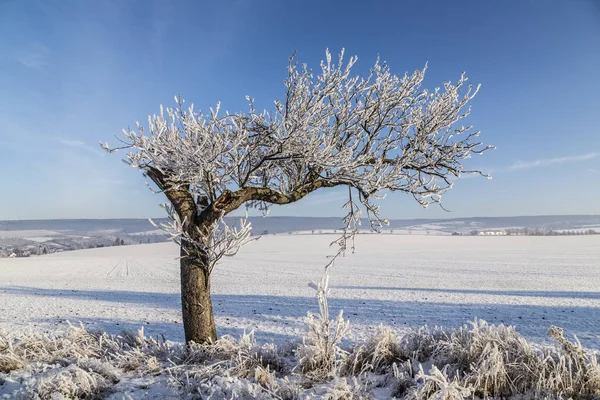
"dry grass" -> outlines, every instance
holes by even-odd
[[[461,399],[466,397],[487,399],[526,398],[584,399],[589,400],[600,398],[600,369],[597,355],[585,351],[578,342],[573,343],[564,338],[560,329],[552,327],[549,334],[558,344],[556,350],[535,350],[513,327],[489,325],[483,321],[474,321],[470,329],[465,328],[450,330],[436,329],[432,332],[425,328],[407,335],[411,340],[401,340],[398,360],[403,360],[403,355],[412,354],[412,360],[393,366],[391,375],[395,385],[393,392],[398,398],[417,399]],[[424,373],[420,361],[431,366],[428,374]],[[416,364],[419,369],[418,374],[412,373]],[[424,354],[415,352],[415,343],[417,349],[422,349]]]
[[[384,373],[394,364],[406,360],[407,357],[402,350],[399,340],[389,327],[380,327],[376,334],[367,339],[365,343],[356,345],[353,350],[346,359],[341,373],[348,375],[360,375],[367,372]]]
[[[241,399],[270,399],[291,400],[313,398],[361,400],[373,398],[373,387],[384,390],[384,396],[411,400],[502,399],[600,400],[600,367],[597,355],[587,352],[577,340],[568,341],[560,328],[550,327],[549,335],[556,343],[556,349],[536,350],[513,327],[489,325],[476,319],[470,326],[458,329],[420,328],[399,337],[389,328],[381,327],[373,336],[349,349],[344,349],[341,343],[350,327],[341,315],[330,321],[327,303],[327,276],[316,286],[320,313],[306,317],[307,331],[300,345],[257,345],[252,332],[237,339],[227,335],[210,345],[192,344],[186,345],[145,337],[143,330],[114,336],[73,326],[64,334],[30,333],[20,335],[0,334],[0,391],[5,377],[15,377],[20,387],[9,395],[21,399],[80,398],[101,398],[134,377],[156,377],[182,398]]]
[[[483,321],[474,321],[471,326],[458,329],[422,328],[398,337],[388,328],[383,327],[366,341],[346,350],[339,344],[347,325],[343,320],[325,322],[322,317],[308,321],[307,335],[300,346],[257,345],[252,332],[236,339],[227,335],[212,345],[184,345],[146,337],[142,331],[114,336],[71,326],[68,332],[57,336],[32,332],[16,336],[0,333],[0,369],[5,377],[17,377],[21,388],[13,393],[13,397],[26,399],[63,398],[99,398],[114,390],[114,385],[135,376],[158,376],[183,398],[297,399],[312,398],[345,399],[368,399],[373,397],[372,386],[386,389],[387,396],[413,400],[478,398],[483,399],[558,399],[591,400],[600,398],[600,368],[597,355],[585,351],[577,340],[568,341],[560,328],[551,327],[549,334],[557,344],[556,349],[536,350],[511,327],[489,325]]]

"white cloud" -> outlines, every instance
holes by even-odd
[[[554,158],[544,159],[540,159],[532,161],[518,161],[513,164],[509,167],[507,169],[511,171],[525,169],[533,168],[552,165],[590,160],[596,158],[598,155],[598,153],[589,153],[581,155],[560,157]]]
[[[81,141],[75,140],[73,140],[63,139],[59,138],[58,141],[63,144],[67,146],[74,147],[82,147],[86,145]]]
[[[21,64],[27,68],[35,69],[44,73],[48,64],[47,58],[51,50],[46,46],[39,44],[34,47],[35,48],[27,52],[24,52],[16,56],[16,60]]]
[[[599,153],[592,152],[590,153],[580,155],[559,157],[553,158],[533,160],[534,161],[518,161],[507,167],[484,169],[480,169],[485,173],[491,175],[497,172],[508,172],[534,168],[555,165],[566,163],[586,161],[593,159],[599,156]],[[460,180],[481,177],[479,174],[469,174],[460,176]],[[589,169],[589,171],[600,174],[598,171]]]
[[[58,137],[59,138],[55,138],[58,142],[65,146],[81,150],[99,156],[104,155],[104,152],[98,148],[91,146],[79,140],[75,140],[62,138]]]

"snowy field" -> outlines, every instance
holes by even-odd
[[[477,317],[495,323],[514,324],[519,332],[538,343],[546,343],[549,325],[562,326],[568,335],[576,334],[585,347],[600,350],[600,236],[556,237],[457,237],[442,236],[364,235],[358,237],[356,254],[340,259],[331,271],[331,307],[335,310],[343,309],[351,324],[351,339],[359,340],[383,323],[399,330],[428,324],[458,327]],[[67,320],[114,333],[143,326],[147,335],[162,334],[174,341],[183,341],[183,329],[181,324],[177,248],[174,244],[161,243],[85,250],[19,259],[0,259],[0,327],[12,331],[65,329]],[[227,259],[215,269],[213,280],[213,299],[219,333],[237,335],[254,329],[259,341],[298,339],[305,329],[302,319],[308,311],[316,311],[317,303],[313,291],[307,284],[320,278],[333,235],[268,235],[244,248],[236,257]]]
[[[0,230],[0,238],[24,238],[29,239],[39,237],[43,237],[47,240],[51,239],[51,236],[62,234],[59,232],[47,230],[24,230],[8,231],[4,231]]]

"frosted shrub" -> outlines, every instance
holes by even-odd
[[[541,377],[537,385],[537,392],[563,395],[578,399],[595,399],[600,398],[600,367],[597,355],[586,352],[576,338],[575,343],[571,342],[563,336],[563,329],[552,326],[549,331],[549,335],[559,346],[561,352],[558,356],[554,354],[548,354],[543,362]]]
[[[112,383],[116,383],[120,381],[120,377],[121,373],[118,368],[113,365],[109,362],[102,361],[98,359],[84,357],[86,358],[76,359],[76,365],[80,368],[86,371],[95,373],[103,377]]]
[[[181,361],[182,364],[199,364],[218,359],[230,359],[237,356],[240,353],[249,353],[255,345],[253,333],[247,334],[245,332],[239,340],[229,335],[225,335],[215,342],[211,344],[202,343],[202,344],[192,342],[188,344],[186,352],[182,355],[183,359]]]
[[[394,363],[405,359],[401,348],[399,339],[396,337],[389,327],[380,326],[376,334],[368,338],[366,343],[355,346],[352,352],[348,357],[345,364],[343,372],[354,375],[369,371],[381,373],[393,365]]]
[[[368,391],[366,387],[361,386],[357,378],[352,378],[352,385],[348,383],[347,379],[341,378],[337,378],[334,384],[333,390],[322,397],[325,400],[369,400],[373,398],[372,394]]]
[[[103,351],[100,338],[93,335],[81,327],[76,327],[69,325],[68,331],[62,335],[51,335],[46,333],[32,332],[18,336],[12,336],[5,334],[0,334],[0,368],[6,372],[15,369],[27,362],[43,362],[51,364],[58,363],[67,363],[71,360],[86,357],[100,357]]]
[[[300,400],[301,391],[302,389],[298,383],[290,380],[289,377],[286,377],[277,382],[277,388],[275,394],[279,399],[284,400]]]
[[[0,373],[7,373],[13,370],[17,370],[26,367],[26,361],[19,357],[4,349],[3,354],[0,354]]]
[[[271,344],[267,344],[262,346],[257,345],[254,337],[254,333],[252,332],[246,334],[245,332],[239,340],[231,336],[227,335],[222,337],[213,344],[200,344],[192,343],[188,346],[188,350],[180,361],[181,365],[203,364],[218,361],[228,360],[227,368],[233,368],[235,376],[249,376],[254,374],[254,368],[257,366],[268,368],[272,371],[282,372],[286,370],[285,362],[280,355],[276,346]]]
[[[108,391],[114,382],[101,374],[90,369],[86,370],[76,365],[70,365],[66,367],[56,367],[35,376],[25,381],[22,388],[16,393],[15,397],[23,399],[79,399],[94,398],[101,392]]]
[[[26,364],[25,360],[17,354],[15,354],[12,341],[8,336],[5,331],[0,331],[0,373],[7,373],[13,370],[24,368]]]
[[[11,340],[6,336],[2,333],[0,333],[0,373],[7,373],[13,370],[24,368],[26,365],[26,361],[19,352],[15,352],[14,346]]]
[[[217,375],[208,380],[203,381],[197,380],[190,380],[184,389],[180,394],[182,398],[193,398],[217,400],[229,400],[233,399],[240,400],[273,400],[278,398],[275,395],[267,391],[259,385],[247,379],[227,376],[219,376]]]
[[[417,400],[461,400],[466,398],[472,394],[472,388],[463,386],[457,378],[449,379],[446,372],[446,367],[441,372],[436,366],[432,366],[428,375],[423,372],[421,365],[417,377],[418,387],[407,397]]]
[[[143,375],[148,375],[160,372],[161,368],[159,360],[154,356],[139,349],[133,349],[115,355],[115,359],[119,368],[123,369],[125,371],[137,371]]]
[[[341,356],[345,354],[344,350],[340,347],[340,343],[349,330],[349,323],[343,319],[342,310],[334,321],[330,320],[327,300],[329,276],[326,271],[319,284],[311,284],[311,287],[316,289],[320,312],[318,316],[309,312],[305,320],[308,330],[298,351],[300,369],[310,381],[319,382],[331,379],[334,375],[340,363]]]
[[[462,396],[467,390],[479,398],[507,398],[513,396],[526,396],[523,398],[549,398],[596,399],[600,394],[600,370],[596,356],[588,353],[577,343],[571,343],[562,336],[562,330],[552,327],[550,334],[560,346],[557,352],[534,350],[526,340],[515,331],[514,327],[488,325],[485,321],[475,320],[470,329],[463,328],[448,330],[437,328],[432,331],[426,328],[410,332],[402,341],[402,351],[408,351],[416,360],[433,364],[429,374],[419,373],[416,378],[411,380],[408,362],[401,368],[394,366],[393,379],[396,387],[393,391],[397,397],[424,399],[437,393],[441,396]],[[417,388],[411,388],[417,382]]]
[[[412,329],[400,339],[400,350],[406,359],[414,359],[421,362],[429,359],[432,355],[438,351],[437,347],[440,341],[448,337],[448,331],[436,327],[432,329],[426,326],[416,329]]]
[[[285,398],[294,399],[292,387],[288,382],[280,382],[275,373],[287,371],[284,360],[280,356],[277,349],[274,345],[257,346],[253,332],[249,332],[238,339],[225,335],[213,344],[200,344],[192,343],[187,346],[187,351],[183,353],[174,366],[168,368],[169,380],[172,385],[178,389],[183,396],[191,396],[200,395],[212,398],[230,398],[234,393],[239,398]],[[224,388],[222,377],[228,377],[230,381]],[[273,394],[281,391],[281,396]]]
[[[464,330],[451,335],[450,339],[442,345],[442,351],[447,351],[446,355],[448,361],[456,361],[460,370],[469,372],[465,380],[477,388],[476,393],[481,396],[507,396],[511,394],[525,392],[531,385],[530,371],[537,368],[540,361],[538,354],[534,351],[524,338],[517,333],[514,328],[502,325],[496,326],[489,325],[484,321],[475,320],[472,324],[472,329],[467,334]]]
[[[171,359],[178,359],[183,350],[168,344],[164,340],[160,342],[152,338],[145,337],[143,327],[135,333],[124,330],[117,338],[104,338],[102,341],[103,346],[106,350],[105,358],[109,359],[116,366],[126,372],[130,372],[134,371],[141,375],[152,375],[159,374],[162,370],[161,362],[167,361]]]
[[[414,387],[416,383],[414,379],[415,375],[413,369],[412,362],[406,361],[398,365],[395,363],[392,364],[392,374],[388,374],[387,385],[391,382],[392,396],[399,398],[403,398],[410,388]]]

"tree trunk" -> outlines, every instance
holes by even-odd
[[[181,284],[182,312],[186,344],[192,342],[201,343],[213,343],[217,340],[217,336],[210,294],[210,274],[208,268],[208,261],[205,255],[199,254],[197,250],[191,250],[187,251],[182,243],[180,264]]]

